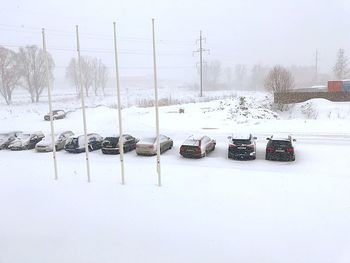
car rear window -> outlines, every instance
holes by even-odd
[[[251,141],[248,139],[236,139],[232,140],[233,144],[251,144]]]
[[[287,147],[291,146],[291,142],[282,140],[272,140],[271,142],[272,146],[282,146]]]
[[[119,137],[107,137],[104,139],[112,143],[118,143],[119,141]]]
[[[190,140],[186,140],[183,145],[192,146],[198,146],[200,145],[200,141],[199,140],[191,139]]]

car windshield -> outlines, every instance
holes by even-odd
[[[107,137],[106,136],[105,141],[109,141],[109,142],[117,144],[119,141],[119,137]]]
[[[272,140],[271,143],[272,146],[277,146],[286,147],[291,146],[291,142],[284,140]]]

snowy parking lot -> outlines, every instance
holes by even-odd
[[[350,146],[350,136],[346,135],[347,121],[297,120],[273,120],[238,124],[224,118],[222,112],[208,111],[212,104],[185,105],[185,114],[176,114],[174,106],[161,108],[161,132],[174,139],[174,148],[161,155],[163,187],[156,186],[156,157],[138,157],[134,151],[125,154],[125,167],[126,185],[120,185],[119,155],[104,155],[99,151],[90,153],[92,183],[87,183],[84,154],[72,154],[62,151],[57,154],[59,179],[55,182],[51,153],[37,153],[33,150],[16,152],[6,150],[0,151],[0,205],[1,209],[0,246],[0,262],[194,262],[348,262],[350,255],[350,179],[347,160]],[[284,132],[289,130],[295,135],[296,162],[274,162],[264,160],[266,136],[278,130]],[[227,159],[227,136],[237,129],[252,132],[257,136],[257,159],[253,161],[235,161]],[[41,111],[26,109],[19,114],[13,112],[1,120],[3,130],[39,130],[49,134],[49,123],[42,120]],[[217,148],[205,158],[197,160],[183,158],[179,154],[179,148],[188,135],[193,133],[208,135],[217,140]],[[130,108],[123,111],[126,132],[139,137],[150,135],[154,131],[153,109]],[[87,110],[89,131],[106,136],[116,132],[116,110],[103,107]],[[80,110],[69,114],[66,119],[55,122],[56,131],[70,129],[77,133],[82,131]]]

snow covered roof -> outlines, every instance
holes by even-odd
[[[291,139],[291,135],[279,134],[275,134],[271,136],[272,141],[273,140],[286,141],[290,141]]]
[[[250,133],[243,133],[239,134],[233,134],[232,137],[233,140],[246,140],[250,139],[251,135]]]

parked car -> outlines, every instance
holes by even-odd
[[[118,137],[114,136],[116,137],[107,137],[103,140],[102,145],[102,153],[107,154],[119,154],[119,135]],[[136,148],[136,144],[139,140],[132,136],[127,134],[123,134],[123,148],[124,152],[128,152],[133,150]]]
[[[23,132],[16,131],[14,132],[4,133],[0,134],[0,150],[5,149],[7,149],[11,142],[15,140],[17,136],[21,134]]]
[[[43,133],[39,131],[40,132],[28,133],[24,133],[20,134],[9,144],[8,149],[13,150],[25,150],[34,149],[36,144],[39,142],[45,137]]]
[[[66,117],[66,112],[63,110],[54,110],[52,111],[53,119],[53,120],[62,119]],[[50,112],[48,113],[44,116],[44,120],[49,121],[50,121]]]
[[[156,155],[157,153],[157,138],[155,137],[152,137],[148,138],[144,138],[137,142],[136,147],[136,153],[139,155]],[[173,140],[170,138],[164,135],[159,135],[160,145],[160,152],[162,153],[172,148],[173,146]]]
[[[79,136],[71,137],[67,140],[64,148],[67,152],[74,153],[78,153],[85,152],[85,138],[84,134]],[[100,149],[101,149],[102,141],[103,141],[103,137],[98,134],[94,133],[89,133],[91,134],[87,134],[88,143],[88,147],[89,151],[94,151]]]
[[[290,136],[284,137],[276,137],[272,136],[268,138],[267,137],[268,142],[266,148],[266,152],[265,159],[268,160],[289,161],[295,161],[295,153],[294,148],[292,142],[297,141]]]
[[[65,144],[68,139],[69,138],[75,134],[71,131],[65,131],[55,136],[54,142],[56,150],[57,151],[64,149]],[[53,151],[52,146],[52,140],[51,136],[48,136],[44,138],[44,139],[37,143],[35,147],[36,151],[41,152],[49,152]]]
[[[239,134],[232,136],[228,137],[229,141],[228,152],[228,158],[238,160],[252,160],[256,159],[256,140],[257,138],[252,136],[252,134]]]
[[[209,153],[215,150],[216,142],[215,140],[208,137],[209,136],[204,136],[196,138],[197,137],[189,136],[191,137],[187,138],[180,148],[180,155],[187,158],[200,158],[204,157]]]

